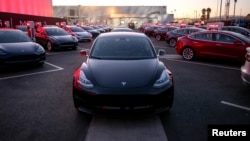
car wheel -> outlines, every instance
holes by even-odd
[[[169,43],[170,47],[175,47],[176,45],[176,41],[177,43],[176,39],[173,38],[169,40]]]
[[[155,37],[157,41],[160,41],[161,40],[161,36],[160,35],[156,35],[156,37]]]
[[[195,53],[193,49],[189,47],[187,47],[182,50],[182,55],[185,60],[190,60],[194,59],[195,55]]]
[[[50,42],[48,42],[46,46],[48,51],[52,51],[53,50],[52,43]]]

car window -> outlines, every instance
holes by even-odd
[[[45,30],[47,34],[47,35],[52,36],[59,36],[68,35],[68,33],[64,30],[60,28],[46,28]]]
[[[91,51],[91,53],[90,57],[94,58],[109,59],[144,59],[157,57],[156,56],[152,46],[150,42],[147,38],[142,38],[122,37],[118,37],[116,38],[103,38],[97,39]]]
[[[70,27],[71,31],[74,32],[85,32],[82,28],[76,27]]]
[[[190,36],[190,38],[197,39],[197,40],[201,40],[212,41],[212,34],[210,33],[201,33],[199,34],[195,34]]]
[[[223,34],[218,33],[214,33],[214,38],[215,36],[214,40],[220,42],[233,43],[237,40],[236,39],[230,36]]]
[[[9,43],[24,42],[31,42],[31,40],[27,35],[27,34],[21,31],[17,32],[19,31],[0,31],[0,43]]]
[[[186,34],[187,31],[183,29],[178,30],[174,31],[179,34]]]

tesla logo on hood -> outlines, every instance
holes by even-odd
[[[128,82],[121,82],[121,83],[124,87],[127,83]]]

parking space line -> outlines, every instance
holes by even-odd
[[[45,71],[38,72],[34,73],[30,73],[21,75],[17,75],[13,76],[0,78],[0,80],[3,80],[15,78],[27,76],[39,74],[52,72],[57,71],[63,70],[64,69],[60,67],[47,62],[44,63],[47,64],[56,68],[56,69]]]
[[[215,65],[202,63],[194,62],[181,60],[171,59],[166,58],[167,60],[179,62],[186,63],[194,64],[206,66],[215,67],[220,68],[233,70],[237,70],[237,71],[241,69],[239,68],[238,68],[223,66]]]
[[[248,107],[243,106],[235,104],[229,102],[223,101],[221,101],[221,103],[226,105],[238,108],[245,110],[250,111],[250,108]]]

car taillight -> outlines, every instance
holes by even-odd
[[[78,68],[74,73],[73,80],[73,84],[75,88],[80,89],[81,89],[81,87],[78,82],[80,74],[81,68]]]

